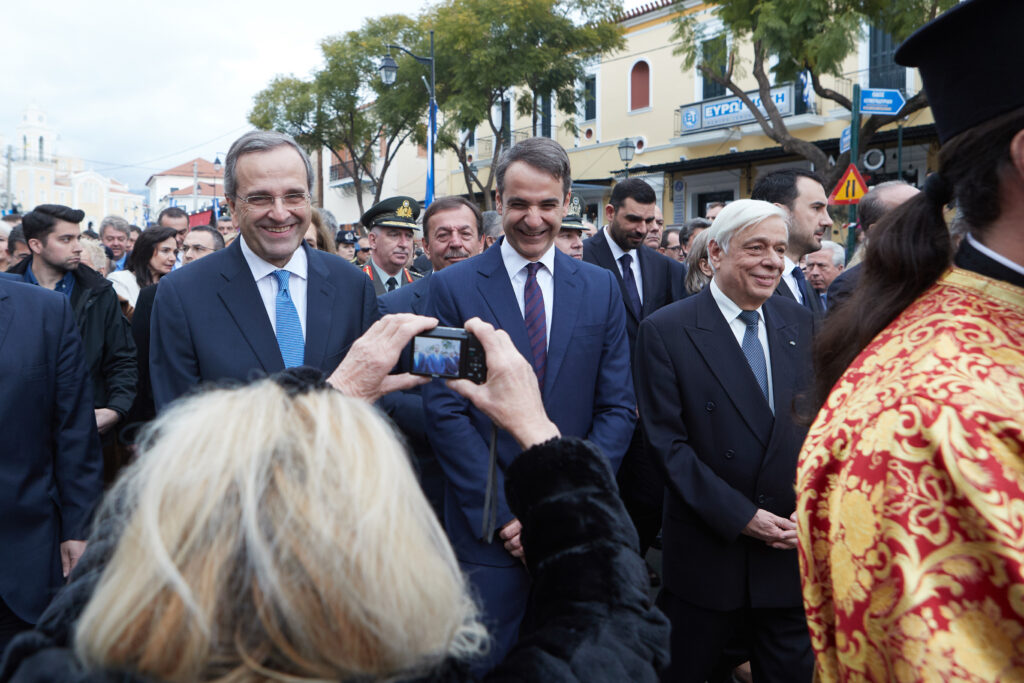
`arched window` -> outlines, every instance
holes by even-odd
[[[28,160],[28,145],[27,136],[23,135],[23,141],[22,160]]]
[[[650,106],[650,69],[648,63],[644,61],[638,61],[633,67],[630,73],[630,111],[633,111],[646,108]]]
[[[40,161],[44,161],[44,140],[43,136],[39,136],[38,141],[38,157]]]

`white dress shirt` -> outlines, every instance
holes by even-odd
[[[630,266],[633,273],[636,286],[641,304],[643,304],[643,283],[641,275],[640,264],[637,255],[637,250],[633,249],[627,252],[623,251],[611,236],[607,224],[603,229],[605,233],[605,237],[618,268],[620,276],[624,276],[622,265],[619,260],[623,255],[628,253],[631,257],[631,262]]]
[[[279,286],[277,278],[273,273],[279,268],[256,255],[248,246],[244,237],[240,235],[242,253],[255,281],[271,324],[276,334],[276,298]],[[290,295],[299,318],[304,340],[306,335],[307,285],[308,262],[306,253],[300,244],[287,264],[282,269],[292,274],[289,280]]]
[[[734,335],[742,352],[742,343],[746,330],[746,324],[738,317],[743,310],[721,290],[713,278],[709,286],[710,286],[712,296]],[[759,317],[758,332],[758,339],[764,352],[767,372],[768,388],[768,403],[774,415],[775,411],[771,362],[764,316],[762,307],[758,307],[756,311]]]
[[[786,255],[784,259],[785,264],[782,276],[797,302],[801,304],[804,304],[802,291],[793,275],[793,269],[799,266]]]
[[[525,317],[525,287],[528,274],[526,266],[531,262],[522,257],[505,239],[501,241],[500,249],[502,258],[514,291],[521,314]],[[550,248],[539,260],[543,267],[537,270],[536,279],[544,300],[546,335],[547,344],[550,340],[553,300],[553,272],[556,248],[553,243]]]

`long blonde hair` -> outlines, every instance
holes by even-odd
[[[209,391],[173,405],[145,434],[140,460],[126,472],[102,507],[99,519],[122,530],[118,544],[76,629],[75,652],[91,668],[132,670],[167,681],[217,680],[234,681],[369,678],[382,680],[426,673],[447,657],[468,658],[485,651],[488,640],[450,545],[422,493],[399,441],[371,406],[326,389],[290,393],[270,379],[246,387]]]

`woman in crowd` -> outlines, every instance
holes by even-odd
[[[162,277],[172,271],[176,262],[177,250],[176,231],[172,228],[154,226],[146,229],[136,241],[135,246],[127,260],[125,270],[111,273],[107,277],[114,283],[114,288],[121,300],[127,304],[129,312],[133,311],[141,288],[154,284]]]
[[[311,248],[330,253],[336,253],[334,246],[334,236],[324,222],[320,214],[319,210],[314,209],[311,214],[311,220],[310,225],[305,235],[305,240]]]
[[[326,383],[315,370],[300,367],[241,388],[216,388],[173,404],[145,433],[140,457],[106,497],[87,550],[70,580],[32,632],[17,637],[8,650],[0,681],[66,681],[469,680],[468,664],[487,648],[487,635],[451,547],[418,486],[402,444],[370,404],[384,392],[425,382],[426,378],[388,374],[411,337],[436,325],[436,320],[407,314],[386,316],[361,337]],[[534,604],[515,648],[488,680],[587,681],[655,681],[666,659],[668,624],[650,602],[644,563],[633,549],[637,537],[618,497],[607,462],[582,441],[559,438],[558,428],[545,416],[534,373],[505,334],[474,318],[465,325],[484,345],[489,370],[485,385],[455,379],[451,385],[513,435],[525,450],[506,472],[508,503],[522,523],[525,560],[534,578]]]
[[[708,258],[708,245],[710,233],[708,229],[704,229],[694,238],[686,258],[687,272],[685,283],[687,294],[695,294],[701,290],[711,281],[713,274]]]

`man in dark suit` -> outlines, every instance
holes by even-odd
[[[412,284],[423,277],[421,273],[410,268],[413,258],[413,236],[417,226],[416,220],[420,212],[419,204],[411,197],[398,196],[383,200],[366,211],[360,219],[369,232],[368,236],[371,253],[370,260],[360,268],[373,283],[375,293],[379,296]]]
[[[799,169],[786,169],[766,174],[757,180],[750,198],[774,203],[788,213],[789,243],[785,257],[784,268],[776,293],[793,299],[811,311],[817,321],[825,314],[820,299],[806,280],[798,264],[805,255],[819,250],[824,236],[831,229],[833,222],[828,212],[828,198],[821,179],[816,173]]]
[[[570,173],[568,156],[559,144],[547,138],[531,138],[505,151],[497,165],[497,205],[504,223],[504,238],[482,254],[432,275],[427,312],[446,326],[460,327],[474,315],[503,330],[535,368],[546,410],[563,435],[590,439],[617,469],[634,430],[635,414],[624,311],[614,278],[609,272],[566,256],[553,246],[569,201]],[[504,499],[504,472],[518,452],[514,441],[505,431],[497,434],[497,469],[494,482],[496,527],[501,532],[491,541],[485,537],[491,512],[485,506],[489,477],[489,443],[492,437],[492,421],[439,381],[424,386],[427,433],[443,468],[446,482],[444,523],[455,552],[480,598],[482,612],[494,639],[483,671],[502,659],[516,640],[518,628],[526,610],[530,579],[521,560],[520,523],[512,516]]]
[[[0,423],[6,426],[0,470],[0,535],[4,558],[0,565],[0,651],[14,634],[34,624],[83,552],[91,514],[103,491],[103,463],[93,406],[92,390],[81,340],[69,300],[65,295],[19,282],[6,275],[0,278],[0,399]]]
[[[685,296],[686,269],[684,265],[644,245],[645,234],[655,225],[657,200],[654,190],[643,179],[631,178],[615,185],[605,212],[607,226],[583,244],[583,260],[600,266],[614,273],[625,305],[627,330],[630,343],[631,360],[634,356],[637,331],[641,320],[658,309]],[[661,523],[664,482],[660,469],[651,456],[645,453],[641,428],[639,423],[618,475],[621,497],[638,532],[642,557],[657,536]]]
[[[254,130],[238,139],[229,150],[225,166],[225,195],[240,236],[228,247],[161,278],[153,305],[150,363],[154,399],[157,410],[201,382],[228,379],[247,380],[253,375],[304,364],[332,372],[353,343],[379,316],[371,281],[336,256],[307,248],[303,239],[311,219],[310,193],[314,173],[308,157],[289,135]]]
[[[750,649],[754,681],[811,681],[813,659],[801,598],[796,544],[794,483],[797,456],[806,430],[792,419],[793,402],[810,380],[809,353],[812,330],[811,312],[785,297],[772,296],[782,272],[787,243],[786,214],[780,208],[761,201],[739,200],[724,208],[710,229],[709,259],[715,271],[713,281],[699,294],[656,311],[640,325],[636,356],[640,413],[648,443],[660,457],[667,479],[663,532],[664,587],[658,602],[673,623],[671,664],[663,680],[704,682],[717,666],[729,670],[719,660],[723,648],[739,639]]]

